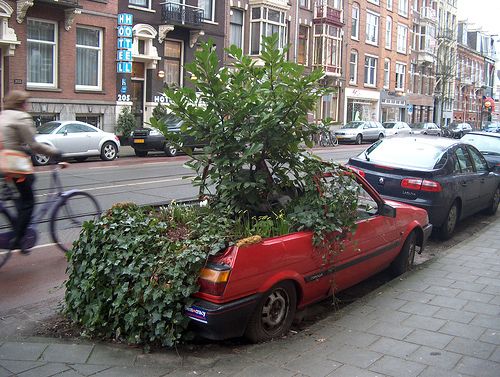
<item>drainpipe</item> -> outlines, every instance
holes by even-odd
[[[295,31],[294,50],[294,61],[296,64],[298,60],[297,57],[298,45],[297,47],[298,38],[298,34],[299,26],[298,22],[299,4],[299,0],[295,1],[295,13],[296,11],[295,20]],[[313,1],[315,0],[310,0]]]

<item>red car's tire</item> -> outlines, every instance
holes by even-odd
[[[290,328],[295,315],[297,298],[295,286],[291,281],[284,281],[277,284],[265,293],[252,315],[245,331],[245,337],[255,343],[266,341],[284,335]]]
[[[416,231],[414,229],[408,236],[404,243],[402,248],[400,252],[396,258],[392,263],[390,267],[392,273],[396,276],[398,276],[408,271],[412,270],[416,251],[417,241]]]

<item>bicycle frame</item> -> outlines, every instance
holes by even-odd
[[[47,195],[48,199],[42,203],[38,210],[36,207],[29,224],[25,235],[22,241],[22,245],[25,250],[31,248],[36,244],[38,237],[37,226],[49,211],[54,210],[59,202],[63,200],[67,196],[76,190],[64,191],[58,174],[57,167],[51,172],[51,179],[49,188],[49,192]],[[13,236],[13,230],[9,230],[0,232],[0,249],[7,249],[9,244]],[[0,210],[4,210],[11,218],[14,224],[17,218],[6,208],[2,202],[0,202]]]

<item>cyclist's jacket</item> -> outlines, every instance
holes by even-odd
[[[31,115],[26,112],[17,110],[4,110],[0,115],[0,131],[3,135],[3,148],[8,149],[12,149],[26,152],[26,146],[28,146],[30,151],[50,156],[58,155],[58,150],[45,144],[40,143],[35,140],[35,129]]]

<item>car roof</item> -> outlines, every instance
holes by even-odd
[[[500,134],[498,133],[487,132],[479,131],[474,131],[470,132],[466,135],[480,135],[497,138],[500,138]]]
[[[420,136],[416,135],[414,136],[403,136],[396,138],[398,139],[388,138],[384,139],[384,142],[393,143],[400,143],[404,142],[413,143],[418,142],[416,143],[431,145],[439,148],[444,150],[456,144],[464,144],[460,140],[448,138],[444,138],[438,137],[434,138],[426,136]]]

